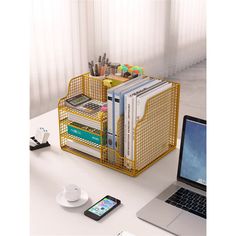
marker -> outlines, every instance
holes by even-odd
[[[105,64],[106,57],[106,53],[104,53],[102,60],[102,66],[106,65]]]
[[[106,65],[105,76],[108,76],[110,73],[110,64],[108,63],[107,67]]]
[[[101,56],[99,56],[98,63],[98,71],[101,76],[101,65],[102,67],[101,62]]]
[[[89,67],[90,73],[93,77],[94,75],[94,73],[93,68],[90,62],[88,63]]]
[[[95,76],[99,76],[98,65],[96,62],[95,67]]]
[[[106,66],[107,65],[101,67],[101,74],[99,74],[103,76],[105,74]]]

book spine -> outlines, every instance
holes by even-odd
[[[127,118],[127,154],[126,158],[127,158],[131,160],[132,159],[131,154],[131,134],[132,118],[132,99],[129,95],[127,98],[127,114],[128,112],[127,116],[128,120]],[[128,163],[127,162],[126,167],[129,167]]]
[[[107,138],[107,145],[109,149],[108,150],[108,161],[113,163],[114,161],[114,152],[111,150],[114,149],[113,129],[113,92],[112,92],[108,94],[107,103],[108,110],[107,108],[108,116],[108,121]]]
[[[80,138],[94,143],[100,145],[102,144],[102,140],[100,136],[98,135],[93,134],[80,129],[74,127],[70,125],[68,125],[68,133],[75,136]]]
[[[131,131],[132,132],[131,141],[132,151],[131,156],[133,161],[134,159],[134,150],[135,152],[134,148],[135,150],[134,144],[135,138],[134,133],[135,133],[134,131],[136,126],[137,120],[137,97],[138,96],[134,95],[132,100],[133,104],[133,112],[132,117],[133,115]]]
[[[140,104],[141,102],[139,97],[137,97],[136,103],[137,107],[136,112],[136,119],[138,122],[140,115]]]
[[[100,150],[98,150],[94,149],[82,144],[75,142],[71,140],[66,140],[66,145],[77,150],[88,154],[95,157],[100,158],[101,156]]]
[[[68,120],[74,122],[85,125],[86,126],[88,126],[95,129],[100,130],[101,128],[100,123],[95,121],[90,120],[87,118],[81,117],[72,113],[69,113],[68,116]]]
[[[127,99],[127,95],[125,95],[124,100],[124,111],[125,109],[124,116],[124,157],[127,157],[127,151],[128,147],[127,138],[128,140],[127,136],[128,122],[128,108]]]
[[[114,138],[115,148],[113,149],[117,149],[117,145],[118,141],[117,137],[118,123],[120,116],[120,97],[119,95],[115,95],[115,101],[114,103],[115,107],[114,112],[115,110],[114,121],[114,136],[113,134]],[[120,151],[119,149],[118,151]]]
[[[107,140],[109,140],[108,143],[108,147],[111,148],[113,147],[113,137],[111,140],[110,134],[112,134],[113,129],[112,125],[113,113],[112,115],[113,111],[112,96],[112,94],[109,94],[107,100],[107,121],[108,119],[107,130],[108,136]]]

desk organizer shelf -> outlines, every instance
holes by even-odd
[[[107,98],[107,91],[101,78],[89,77],[89,73],[87,73],[74,78],[70,80],[67,96],[59,100],[58,107],[60,142],[61,147],[63,150],[74,154],[115,170],[119,171],[130,176],[136,176],[176,148],[177,138],[179,103],[180,85],[171,81],[172,87],[150,98],[146,103],[144,116],[137,123],[134,132],[134,159],[130,160],[127,158],[120,155],[118,150],[120,150],[124,143],[117,143],[117,150],[110,149],[105,145],[100,145],[89,142],[69,134],[67,131],[67,125],[73,121],[67,117],[73,115],[79,119],[84,117],[100,125],[100,137],[106,136],[107,124],[107,114],[104,112],[96,116],[88,115],[72,108],[65,106],[65,100],[82,93],[94,99],[105,102]],[[94,150],[98,157],[77,150],[71,146],[67,145],[70,140]],[[119,141],[119,136],[124,135],[124,118],[122,115],[117,124],[118,139]],[[114,155],[114,160],[112,163],[108,158],[108,153]]]

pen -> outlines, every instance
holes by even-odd
[[[94,73],[93,68],[90,62],[88,63],[89,67],[90,73],[93,77],[94,75]]]
[[[92,68],[94,76],[95,76],[95,70],[94,61],[92,59],[91,64]]]
[[[101,56],[99,56],[98,63],[98,69],[100,76],[101,74]]]
[[[95,67],[95,76],[99,76],[98,65],[96,62]]]
[[[106,65],[105,65],[101,67],[101,75],[103,76],[105,73]]]
[[[110,73],[110,63],[108,63],[105,71],[105,76],[108,76]]]
[[[104,53],[102,60],[102,66],[106,65],[105,64],[106,57],[106,53]]]

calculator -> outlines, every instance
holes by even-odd
[[[76,108],[78,108],[76,107],[90,100],[92,99],[83,94],[79,94],[79,95],[73,97],[66,100],[66,104],[71,107]]]
[[[101,110],[101,107],[106,104],[106,103],[98,101],[99,100],[91,100],[87,102],[86,102],[76,108],[79,110],[90,114],[95,113]]]

